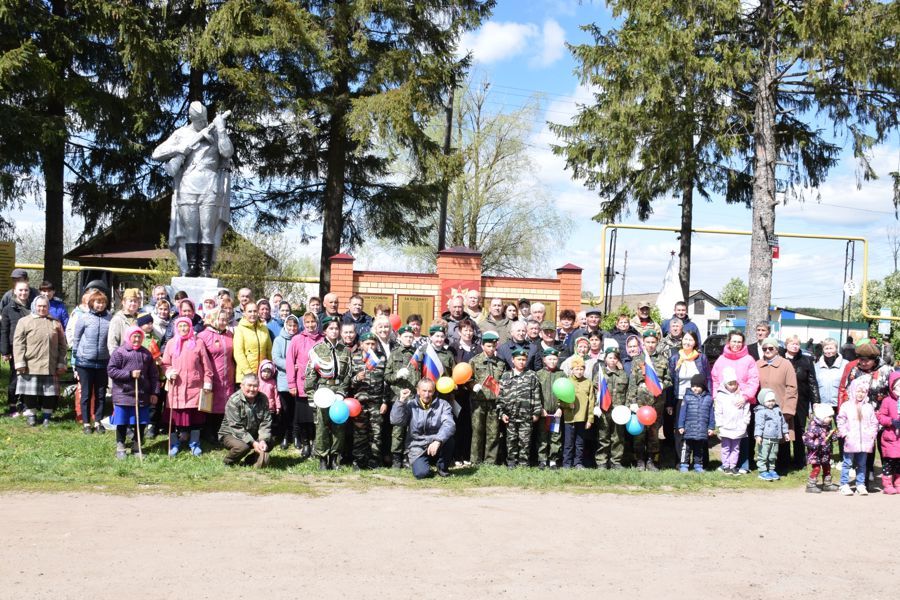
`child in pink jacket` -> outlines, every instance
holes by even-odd
[[[277,382],[276,378],[277,372],[275,364],[271,360],[265,359],[260,364],[258,372],[259,386],[259,392],[266,396],[268,400],[269,411],[273,415],[279,415],[281,412],[281,403],[277,388]]]
[[[900,411],[898,406],[900,395],[900,372],[894,371],[889,376],[889,396],[884,399],[876,416],[883,429],[881,442],[883,494],[890,495],[900,493],[900,440]]]
[[[841,494],[847,496],[853,495],[849,482],[849,469],[856,468],[856,495],[868,495],[865,484],[867,455],[873,451],[878,431],[878,423],[873,406],[868,401],[868,391],[870,380],[867,375],[854,380],[850,387],[848,400],[841,405],[837,420],[839,436],[843,439],[843,462],[841,476]]]

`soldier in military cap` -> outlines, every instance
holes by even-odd
[[[672,383],[668,368],[668,356],[658,349],[659,334],[652,329],[643,333],[643,345],[646,352],[634,358],[631,368],[628,392],[628,402],[633,413],[643,406],[653,406],[658,416],[655,423],[645,428],[643,432],[633,438],[633,446],[638,470],[658,471],[660,449],[658,431],[662,421],[665,403],[665,391]],[[649,356],[660,383],[663,392],[656,396],[646,387],[646,369],[645,360]]]
[[[311,348],[309,361],[306,369],[304,389],[308,397],[313,397],[318,388],[327,388],[344,397],[349,392],[351,356],[340,340],[340,317],[327,316],[322,319],[323,332],[326,338]],[[318,457],[320,470],[330,470],[338,467],[345,436],[345,425],[332,422],[329,416],[329,409],[316,408],[316,431],[315,450]]]
[[[382,416],[388,413],[388,405],[386,399],[386,383],[385,379],[386,359],[375,350],[377,340],[374,333],[370,331],[360,335],[360,349],[351,356],[351,368],[350,393],[361,403],[361,413],[352,419],[353,443],[352,451],[354,470],[381,467],[380,443],[383,420]]]
[[[559,369],[560,350],[555,347],[548,347],[543,350],[543,369],[536,372],[541,388],[543,404],[541,414],[543,419],[538,428],[539,445],[538,450],[538,467],[543,468],[548,466],[552,469],[556,468],[561,464],[562,456],[562,429],[558,419],[563,415],[557,399],[552,390],[553,383],[558,379],[567,375]]]
[[[535,372],[526,369],[529,351],[523,348],[517,348],[511,351],[513,368],[502,376],[498,408],[501,419],[507,426],[508,468],[529,465],[529,452],[533,427],[540,417],[543,403],[540,384]]]
[[[473,370],[472,403],[472,437],[470,457],[471,462],[478,464],[484,462],[491,464],[497,463],[501,432],[497,412],[497,395],[494,390],[498,388],[503,375],[507,370],[506,362],[497,355],[497,347],[500,335],[494,331],[485,331],[482,336],[482,352],[473,357],[470,363]]]

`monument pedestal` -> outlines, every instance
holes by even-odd
[[[171,285],[175,292],[184,291],[197,307],[201,303],[204,293],[208,292],[217,293],[221,288],[218,278],[194,277],[173,277],[171,281]]]

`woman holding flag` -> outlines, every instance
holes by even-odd
[[[307,396],[313,396],[318,389],[327,388],[337,395],[344,396],[348,393],[350,378],[350,355],[340,340],[340,317],[326,316],[321,320],[325,339],[314,346],[310,351],[305,376],[304,390]],[[331,421],[328,408],[318,407],[316,411],[316,454],[319,459],[319,470],[331,470],[338,467],[345,437],[345,426]]]
[[[628,401],[632,412],[636,413],[641,406],[650,406],[655,409],[657,417],[655,422],[647,427],[633,439],[633,449],[638,470],[658,471],[659,455],[659,443],[658,432],[662,419],[662,412],[665,402],[663,391],[671,385],[667,354],[658,350],[659,333],[651,329],[643,332],[643,354],[635,358],[632,363],[628,393]]]

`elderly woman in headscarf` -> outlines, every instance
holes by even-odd
[[[199,410],[201,396],[205,391],[212,393],[215,370],[205,343],[194,334],[192,319],[185,317],[180,317],[174,320],[174,335],[166,346],[162,359],[168,392],[167,398],[175,431],[170,431],[170,456],[177,455],[182,441],[188,440],[191,453],[196,456],[201,455],[200,432],[207,415]]]
[[[276,385],[282,408],[282,412],[278,416],[279,421],[278,426],[282,438],[281,448],[286,450],[296,436],[294,429],[295,409],[296,409],[294,397],[289,390],[287,368],[287,361],[288,349],[292,340],[300,331],[301,327],[299,319],[294,314],[288,314],[283,320],[283,324],[275,338],[272,351],[273,362],[277,370]]]
[[[32,303],[30,316],[23,317],[17,325],[13,338],[14,367],[18,375],[16,394],[23,398],[26,407],[25,414],[29,426],[36,426],[36,410],[41,409],[43,416],[43,426],[48,426],[53,411],[56,407],[59,391],[58,377],[66,371],[67,346],[64,331],[60,322],[49,315],[49,299],[39,295]]]
[[[217,307],[207,312],[205,319],[206,327],[203,331],[197,334],[197,338],[203,341],[209,353],[213,368],[212,380],[213,384],[213,393],[212,412],[206,415],[206,421],[203,427],[203,436],[207,442],[215,445],[219,445],[218,432],[224,417],[225,409],[228,400],[235,390],[235,374],[236,368],[234,360],[233,343],[233,334],[229,329],[231,316],[229,311],[221,307]]]
[[[126,455],[125,445],[128,426],[139,426],[141,436],[145,426],[150,420],[150,406],[157,403],[159,391],[159,374],[154,360],[149,350],[143,347],[144,333],[138,326],[132,326],[124,335],[124,343],[111,353],[107,367],[107,373],[111,381],[112,397],[114,408],[110,423],[116,427],[116,459],[124,459]],[[138,452],[136,440],[132,453]]]

